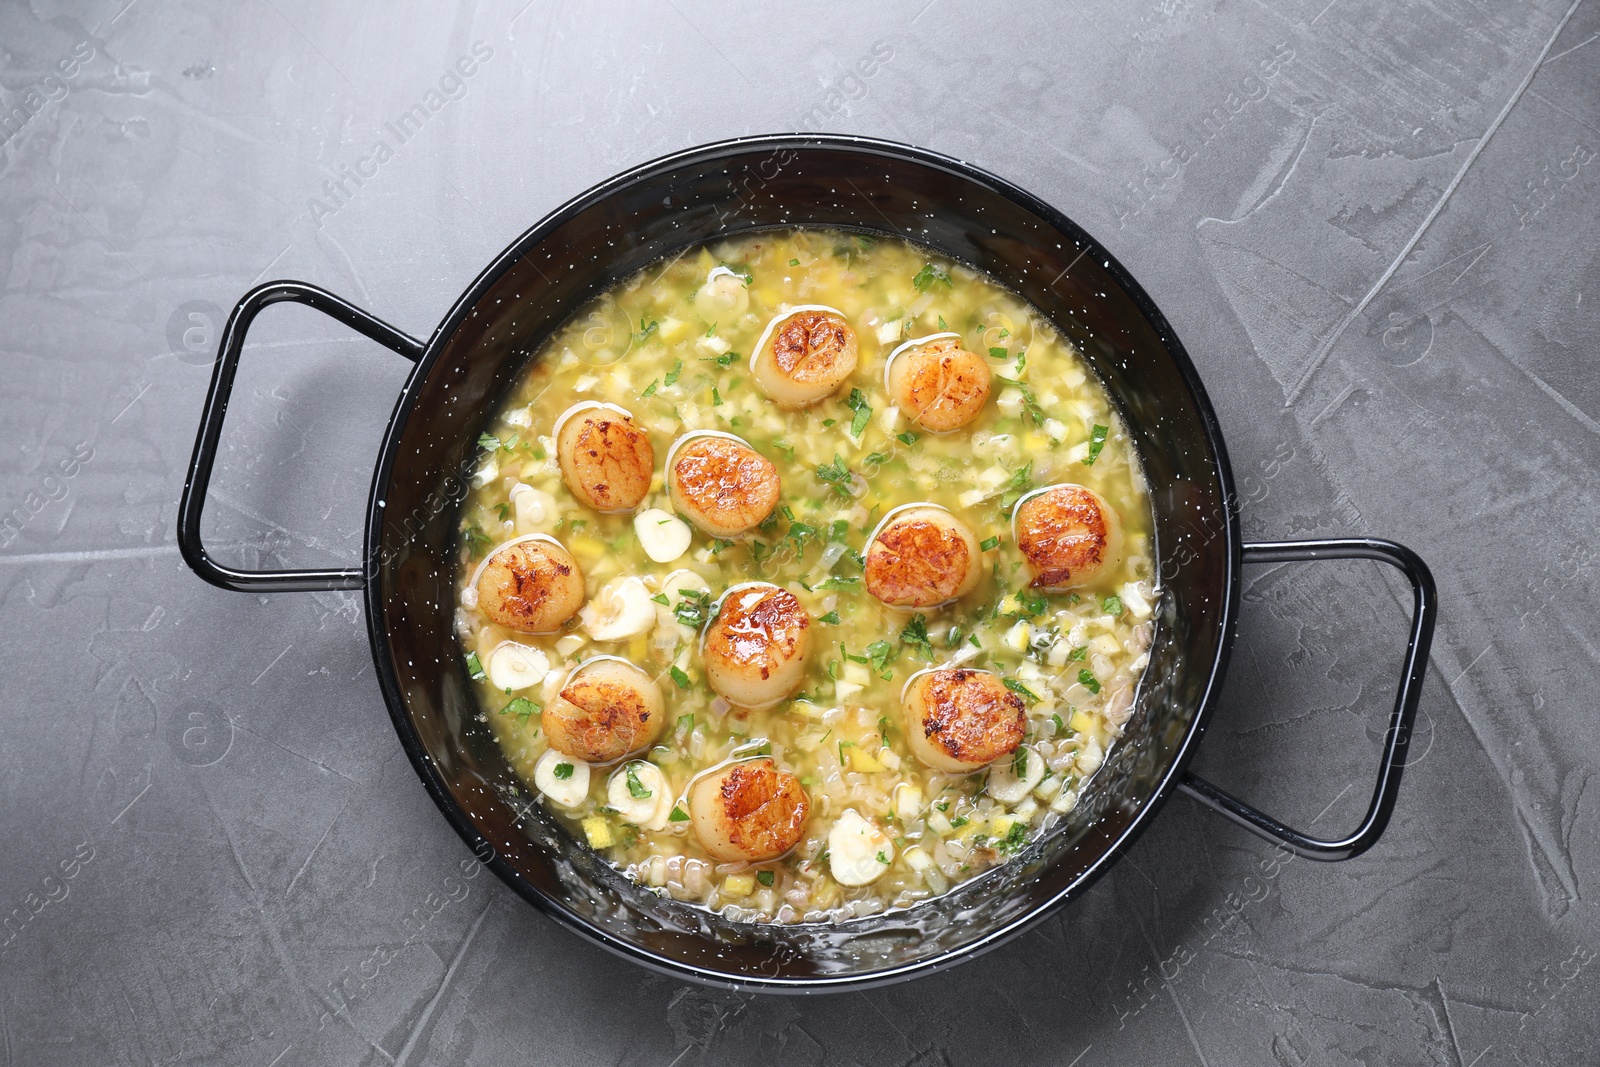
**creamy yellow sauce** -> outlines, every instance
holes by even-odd
[[[917,903],[1004,861],[1069,813],[1126,722],[1152,634],[1151,507],[1138,459],[1104,390],[1075,349],[1030,305],[984,276],[908,242],[803,228],[751,235],[677,255],[597,298],[546,343],[488,426],[477,476],[463,513],[458,630],[486,723],[529,788],[546,747],[539,716],[573,666],[598,654],[622,656],[657,679],[668,704],[666,733],[641,759],[660,771],[659,780],[635,762],[591,769],[588,791],[569,808],[550,805],[588,844],[639,883],[743,921],[834,921]],[[552,437],[557,417],[581,400],[621,405],[650,434],[658,469],[642,507],[672,511],[663,481],[664,457],[682,432],[711,429],[739,435],[778,467],[783,486],[779,510],[748,539],[721,541],[696,531],[681,558],[660,564],[646,555],[632,514],[598,514],[579,503],[562,481]],[[801,694],[764,710],[731,709],[707,687],[697,645],[701,621],[728,587],[759,579],[793,591],[813,617],[811,653]],[[999,673],[1028,705],[1027,749],[988,770],[959,776],[930,771],[908,751],[900,702],[903,685],[919,669],[956,663]],[[863,589],[861,554],[875,525],[892,508],[921,500],[943,505],[966,522],[990,550],[977,588],[954,603],[917,613],[887,609]],[[800,777],[812,805],[804,839],[783,858],[759,864],[713,862],[694,837],[684,797],[694,775],[759,752]],[[1029,488],[1067,482],[1094,489],[1120,514],[1126,540],[1123,562],[1089,587],[1047,596],[1031,592],[1009,521],[1014,504]],[[555,635],[520,635],[486,622],[468,589],[477,566],[496,545],[531,532],[552,535],[580,562],[591,607]],[[857,331],[859,367],[835,396],[800,412],[776,408],[749,379],[748,358],[770,319],[791,306],[836,307]],[[995,377],[986,410],[972,425],[944,436],[922,432],[895,408],[884,386],[885,359],[903,340],[945,331],[959,333],[963,347],[986,356]],[[826,854],[829,830],[849,808],[889,838],[884,874],[866,886],[841,886]],[[596,640],[605,590],[630,577],[642,580],[654,613],[644,630],[619,640]],[[662,830],[631,824],[611,797],[638,797],[650,781],[667,790],[673,811]],[[701,289],[718,267],[741,276],[741,298],[711,306]],[[699,574],[713,604],[662,584],[679,569]],[[1043,764],[1047,776],[1018,797],[1015,777]],[[487,675],[522,686],[497,689]]]

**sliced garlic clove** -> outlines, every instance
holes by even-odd
[[[682,519],[664,510],[652,508],[643,511],[634,517],[633,523],[636,534],[647,555],[656,563],[668,563],[677,560],[689,547],[692,540],[692,530]]]
[[[1002,803],[1015,804],[1023,800],[1043,779],[1047,768],[1042,757],[1033,748],[1023,747],[1012,754],[1001,758],[990,766],[987,785],[989,795]],[[1018,774],[1020,763],[1022,772]]]
[[[827,842],[832,875],[841,885],[853,887],[870,884],[887,872],[894,858],[894,846],[888,835],[852,808],[844,811],[829,832]]]
[[[536,532],[550,532],[558,516],[555,498],[550,494],[519,481],[510,491],[510,500],[513,506],[516,530],[519,535]]]
[[[534,770],[534,785],[552,803],[571,810],[581,805],[588,796],[591,774],[590,765],[583,760],[568,756],[550,748],[536,762]]]
[[[649,830],[664,830],[673,805],[665,777],[659,768],[645,761],[633,760],[616,769],[609,781],[607,791],[608,805],[617,811],[623,820]]]
[[[489,654],[486,670],[490,684],[503,691],[511,692],[542,684],[545,675],[549,668],[548,658],[541,650],[514,642],[508,641],[495,647]]]
[[[656,606],[642,580],[637,577],[630,576],[610,581],[580,612],[580,618],[584,627],[593,639],[599,641],[614,641],[623,640],[649,632],[656,623]]]

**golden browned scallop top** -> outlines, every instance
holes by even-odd
[[[788,377],[802,384],[823,383],[836,384],[853,371],[857,361],[857,346],[854,331],[842,316],[825,311],[807,310],[793,313],[778,328],[771,344],[771,355],[777,367]]]
[[[986,671],[957,668],[931,671],[916,680],[922,706],[920,728],[925,741],[954,761],[969,765],[987,764],[1014,751],[1022,741],[1026,727],[1025,705],[1021,697],[1006,688],[1000,678]]]
[[[1032,587],[1044,589],[1064,588],[1089,582],[1115,560],[1121,548],[1121,526],[1115,512],[1094,492],[1080,485],[1059,485],[1022,500],[1015,511],[1014,522],[1017,544],[1033,572]]]
[[[934,508],[918,509],[884,523],[867,549],[864,579],[867,591],[886,604],[905,607],[929,607],[947,602],[964,593],[976,562],[975,547],[949,514]]]
[[[594,763],[608,763],[650,746],[661,733],[665,722],[664,703],[658,687],[642,670],[619,660],[596,660],[574,671],[558,695],[541,713],[541,724],[552,747],[568,755]]]
[[[517,631],[539,633],[556,631],[582,607],[585,581],[577,562],[565,548],[551,541],[532,539],[510,543],[495,550],[485,562],[477,580],[478,608],[493,622]]]
[[[983,357],[963,348],[956,338],[941,337],[900,353],[889,368],[888,384],[892,397],[911,420],[936,433],[949,432],[967,425],[979,416],[990,394],[992,375],[989,365]]]
[[[648,436],[630,417],[605,408],[596,407],[573,415],[562,424],[556,444],[558,459],[565,484],[580,501],[602,512],[630,510],[637,507],[649,490],[654,470],[654,451]]]
[[[782,588],[772,586],[734,591],[728,595],[706,635],[705,654],[740,670],[756,671],[764,680],[780,666],[803,654],[809,643],[810,616],[795,595]]]
[[[672,460],[669,488],[685,516],[710,535],[727,537],[753,528],[767,518],[778,503],[781,487],[776,465],[742,441],[708,435],[694,438],[679,448]]]
[[[728,843],[741,859],[760,860],[776,858],[795,846],[803,835],[809,815],[810,801],[801,783],[795,775],[777,768],[772,759],[757,759],[736,764],[721,775],[712,801],[725,828]]]

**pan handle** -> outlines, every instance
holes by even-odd
[[[249,328],[257,314],[272,303],[290,301],[310,306],[415,362],[424,354],[425,345],[327,291],[308,284],[288,280],[265,283],[246,294],[232,312],[219,340],[219,353],[205,405],[195,447],[181,499],[177,529],[178,543],[184,560],[198,576],[218,587],[244,592],[301,591],[361,588],[364,584],[364,569],[311,569],[264,571],[239,570],[214,561],[205,548],[201,536],[201,516],[241,353]]]
[[[1437,610],[1437,595],[1432,576],[1424,562],[1411,550],[1395,542],[1376,538],[1350,538],[1244,544],[1241,559],[1248,564],[1330,559],[1369,559],[1387,563],[1404,573],[1413,587],[1414,609],[1402,675],[1386,736],[1377,782],[1366,816],[1356,830],[1339,840],[1315,838],[1287,826],[1189,771],[1179,783],[1179,789],[1250,831],[1307,859],[1336,862],[1356,857],[1376,843],[1386,827],[1396,801],[1431,644]]]

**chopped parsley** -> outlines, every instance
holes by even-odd
[[[655,395],[660,383],[658,378],[652,381],[640,395],[642,399],[647,399]]]
[[[913,616],[903,629],[899,637],[900,641],[921,653],[925,659],[931,661],[933,657],[933,651],[926,625],[926,617],[919,613]]]
[[[559,780],[567,780],[571,778],[574,772],[574,765],[566,762],[561,762],[556,764],[553,770],[553,776]]]
[[[1058,713],[1053,713],[1051,718],[1057,734],[1063,734],[1065,731],[1065,726],[1062,719]]]
[[[1068,656],[1070,660],[1080,661],[1085,659],[1087,651],[1087,645],[1075,647],[1069,651]]]
[[[1019,780],[1025,780],[1027,772],[1027,750],[1020,746],[1015,750],[1012,760],[1012,775]]]
[[[853,387],[846,401],[847,405],[855,414],[851,424],[850,433],[851,437],[860,437],[869,421],[873,409],[860,389]]]
[[[842,622],[837,610],[833,610],[820,617],[818,621],[825,624],[834,625],[838,625]]]
[[[1011,824],[1007,835],[1002,841],[998,842],[997,847],[1005,851],[1012,852],[1019,851],[1026,842],[1027,828],[1026,824],[1020,820]]]
[[[501,522],[510,520],[511,505],[507,502],[496,505],[497,516]]]
[[[927,263],[912,279],[913,284],[919,292],[926,292],[934,283],[942,283],[948,287],[953,287],[953,282],[949,273],[945,270],[931,263]]]
[[[670,600],[665,593],[660,593],[651,597],[651,600],[664,606],[670,606]]]
[[[908,431],[895,435],[896,439],[907,446],[914,445],[918,438],[916,434]]]
[[[938,317],[938,329],[942,331],[948,330],[947,324],[942,315]]]
[[[1032,488],[1031,473],[1032,463],[1031,461],[1022,468],[1018,470],[1004,486],[1004,493],[1001,499],[1002,509],[1009,512],[1019,499]]]
[[[674,665],[670,668],[669,673],[675,683],[680,689],[687,690],[690,686],[690,680],[687,674],[677,666]]]
[[[646,799],[653,796],[653,791],[643,785],[637,776],[636,765],[631,763],[625,768],[625,782],[630,795],[635,799]]]
[[[659,325],[657,321],[651,319],[647,324],[643,317],[641,317],[639,330],[634,334],[636,342],[643,342],[657,332]]]
[[[897,649],[884,640],[878,640],[869,645],[865,650],[867,659],[875,670],[882,676],[886,678],[891,677],[892,673],[887,670],[889,664],[897,655]]]
[[[502,443],[499,438],[486,432],[479,435],[478,442],[479,447],[491,452],[497,451],[502,447]]]
[[[712,390],[712,407],[722,406],[724,402],[722,397],[718,388],[714,386]]]
[[[498,713],[502,715],[514,716],[520,724],[526,724],[532,716],[542,710],[542,705],[526,697],[517,697],[510,701]]]
[[[471,524],[464,533],[469,553],[473,558],[478,558],[493,540],[476,524]]]
[[[766,887],[770,887],[774,885],[775,881],[775,872],[771,870],[763,870],[756,873],[756,878],[759,883]]]
[[[668,817],[668,822],[680,822],[689,821],[690,817],[681,807],[675,806]]]
[[[1019,681],[1012,678],[1005,678],[1003,683],[1007,689],[1020,695],[1030,703],[1037,703],[1040,697]]]
[[[981,551],[987,552],[998,547],[1001,542],[1001,538],[997,535],[988,538],[981,542],[979,546]]]
[[[667,386],[671,386],[677,382],[681,374],[684,367],[684,362],[680,359],[675,361],[673,368],[665,376],[662,383]]]
[[[681,588],[677,590],[680,600],[674,612],[679,622],[696,629],[705,622],[708,615],[711,598],[710,592]]]
[[[963,816],[959,816],[950,820],[950,824],[953,829],[958,829],[966,825],[969,821],[967,817]]]
[[[789,262],[789,266],[798,266],[801,262],[796,258],[792,258]],[[768,880],[763,884],[771,885],[770,874]]]
[[[1120,616],[1124,610],[1124,606],[1121,599],[1118,595],[1113,594],[1104,598],[1102,602],[1103,610],[1108,614],[1114,616]]]
[[[889,862],[884,851],[879,851],[876,855],[877,862],[887,866]]]
[[[695,724],[695,717],[691,712],[678,716],[675,729],[685,734],[692,732]]]
[[[1079,670],[1078,681],[1086,687],[1092,694],[1098,694],[1101,690],[1101,684],[1087,668]]]
[[[475,681],[482,680],[487,677],[478,655],[475,651],[468,654],[465,661],[468,669],[470,678]]]
[[[1009,355],[1008,349],[1001,347],[990,347],[988,351],[991,358],[1002,360],[1007,359]]]
[[[1110,428],[1097,424],[1092,427],[1088,453],[1082,462],[1086,465],[1093,465],[1099,456],[1107,439]]]
[[[1046,415],[1039,403],[1036,394],[1028,385],[1018,380],[995,375],[996,379],[1016,388],[1023,398],[1025,412],[1035,425],[1042,426],[1046,420]],[[1005,355],[1005,349],[1000,349],[1001,356]],[[991,349],[991,354],[998,350]],[[1091,459],[1084,462],[1092,462]]]
[[[831,486],[837,491],[845,495],[849,495],[849,487],[852,481],[852,473],[839,453],[836,454],[831,464],[821,465],[816,468],[816,475],[818,479]]]

